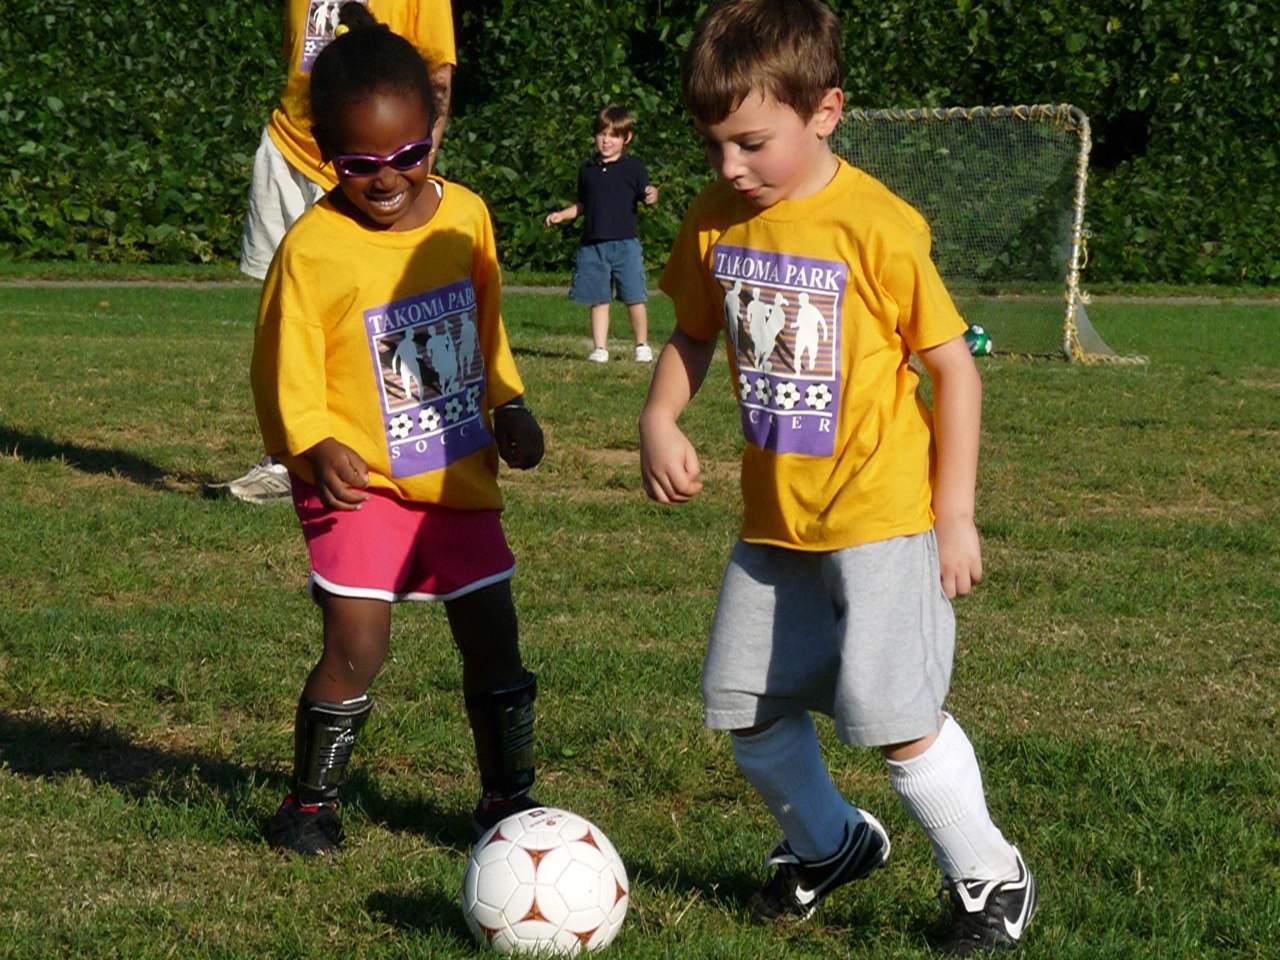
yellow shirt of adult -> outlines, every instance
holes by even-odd
[[[314,182],[330,190],[337,184],[332,167],[322,166],[319,150],[312,136],[309,106],[309,84],[311,68],[320,51],[331,41],[341,0],[289,0],[286,11],[285,50],[288,66],[287,80],[280,104],[272,113],[267,126],[268,134],[290,164]],[[361,0],[379,21],[414,44],[433,68],[444,64],[457,65],[451,5],[447,0]]]
[[[310,483],[315,475],[302,453],[329,436],[351,447],[369,466],[369,486],[390,491],[402,499],[462,509],[496,509],[502,507],[490,410],[524,393],[500,314],[501,281],[490,217],[481,199],[461,185],[432,178],[442,191],[441,203],[431,221],[416,229],[398,232],[368,230],[335,208],[327,196],[305,213],[285,235],[264,282],[251,366],[251,381],[265,450]]]
[[[673,248],[660,285],[673,298],[679,330],[700,341],[723,333],[728,346],[731,379],[746,444],[740,473],[745,512],[741,537],[750,542],[811,551],[836,550],[931,528],[932,424],[908,356],[962,335],[966,329],[930,258],[929,227],[916,211],[875,179],[842,161],[833,180],[815,195],[757,210],[722,181],[707,187],[691,206]]]

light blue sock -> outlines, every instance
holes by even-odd
[[[815,729],[809,714],[803,713],[781,718],[763,732],[749,736],[732,735],[735,759],[741,771],[770,809],[795,853],[804,860],[823,860],[839,849],[847,827],[856,824],[860,818],[835,787],[823,762]]]

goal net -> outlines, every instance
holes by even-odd
[[[1041,306],[1001,311],[998,318],[982,321],[999,352],[1039,355],[1059,352],[1075,362],[1141,362],[1141,358],[1117,356],[1088,320],[1079,276],[1085,261],[1084,204],[1091,138],[1088,117],[1071,104],[930,109],[851,109],[831,137],[834,151],[881,181],[914,206],[931,225],[934,259],[944,280],[958,293],[1050,286],[1062,290],[1066,312],[1048,311]]]

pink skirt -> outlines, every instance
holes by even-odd
[[[372,489],[359,511],[330,510],[322,502],[316,487],[291,474],[293,499],[309,552],[312,570],[309,585],[314,597],[316,588],[337,596],[386,600],[441,601],[453,599],[513,576],[515,559],[506,541],[497,510],[459,510],[432,504],[406,502],[384,491]]]

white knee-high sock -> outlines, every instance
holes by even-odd
[[[804,860],[822,860],[839,849],[847,825],[856,824],[860,818],[835,787],[823,762],[815,729],[809,714],[803,713],[779,719],[763,732],[749,736],[732,735],[735,759],[742,773],[760,795],[774,816],[795,853]]]
[[[923,827],[929,838],[942,871],[948,880],[973,879],[1005,880],[1015,878],[1018,873],[1014,850],[991,820],[986,806],[980,770],[971,743],[955,719],[945,714],[943,725],[934,743],[922,755],[903,762],[888,761],[892,786],[913,818]]]

